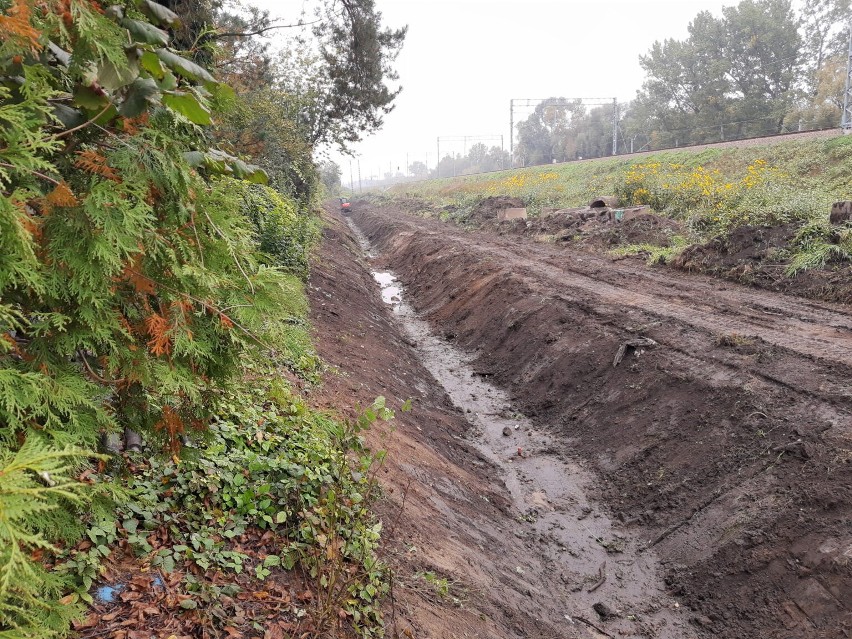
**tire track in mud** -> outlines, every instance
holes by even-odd
[[[531,275],[560,288],[576,289],[592,295],[601,304],[635,308],[663,317],[675,319],[716,333],[724,332],[759,338],[767,342],[801,354],[837,362],[852,367],[852,313],[843,311],[836,305],[807,302],[779,294],[772,295],[731,284],[722,284],[717,280],[711,280],[717,287],[713,288],[703,276],[666,276],[646,271],[640,267],[627,270],[614,261],[591,256],[569,258],[557,265],[551,258],[543,262],[540,255],[532,257],[529,250],[504,247],[491,241],[481,245],[451,232],[437,234],[431,224],[406,219],[405,224],[445,241],[450,238],[464,243],[466,249],[477,253],[484,259],[493,260],[497,257]],[[637,290],[645,286],[666,288],[651,294]],[[613,275],[622,276],[620,284],[612,284]],[[735,316],[726,317],[720,314],[720,309]],[[611,314],[605,309],[602,314]]]
[[[827,638],[852,636],[852,314],[847,307],[755,290],[706,277],[667,272],[549,246],[467,231],[393,211],[375,210],[359,203],[353,215],[400,277],[415,307],[435,328],[474,355],[474,368],[489,374],[534,421],[552,433],[562,452],[589,460],[598,473],[598,491],[615,516],[644,531],[667,563],[669,589],[700,614],[697,622],[722,637]],[[638,336],[653,338],[657,347],[631,349],[617,368],[612,357],[621,343]]]

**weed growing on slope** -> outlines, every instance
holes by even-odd
[[[803,271],[814,268],[821,268],[832,262],[852,261],[852,227],[846,226],[839,229],[822,220],[818,220],[801,227],[793,241],[793,256],[786,270],[787,276],[793,276]]]
[[[715,168],[675,163],[650,162],[634,164],[628,168],[621,183],[616,187],[616,193],[625,204],[648,205],[655,210],[676,218],[687,220],[693,229],[706,236],[724,234],[743,225],[772,225],[813,218],[826,210],[824,198],[804,197],[795,187],[794,181],[788,173],[759,158],[750,162],[738,176]]]

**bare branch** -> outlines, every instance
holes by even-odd
[[[239,37],[248,37],[262,34],[268,31],[275,29],[292,28],[312,25],[321,21],[319,19],[311,22],[300,22],[292,24],[280,25],[272,25],[250,32],[233,32],[219,33],[213,36],[212,39],[219,39]]]

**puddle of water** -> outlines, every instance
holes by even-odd
[[[393,305],[395,312],[401,303],[401,298],[402,290],[395,277],[392,273],[386,272],[371,272],[374,278],[380,286],[381,294],[383,300],[386,304]]]
[[[564,445],[535,427],[530,420],[514,410],[507,394],[490,383],[470,367],[470,357],[436,335],[405,301],[402,287],[392,272],[373,272],[385,302],[391,304],[407,335],[417,346],[421,361],[474,426],[469,441],[499,469],[518,516],[516,535],[538,544],[538,553],[546,557],[553,572],[541,580],[565,591],[565,619],[584,617],[598,621],[592,606],[602,601],[619,613],[620,618],[606,623],[606,630],[620,636],[639,636],[663,639],[684,639],[697,636],[687,622],[687,614],[674,600],[666,595],[659,574],[659,561],[651,551],[640,551],[647,541],[623,533],[586,495],[595,477],[581,465],[564,453]],[[369,254],[370,245],[354,223],[347,219],[361,246]]]

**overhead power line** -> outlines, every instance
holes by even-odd
[[[519,102],[518,107],[530,107],[532,102],[537,106],[546,101],[548,107],[557,107],[565,108],[577,106],[602,106],[611,104],[613,108],[613,134],[612,155],[617,155],[618,117],[618,102],[616,97],[610,98],[547,98],[543,99],[521,98],[510,99],[510,157],[513,168],[514,166],[514,124],[515,102]]]
[[[504,149],[504,138],[501,133],[500,135],[477,135],[455,136],[438,136],[437,141],[437,149],[438,153],[436,169],[437,177],[440,177],[440,166],[441,158],[440,149],[442,140],[445,142],[464,142],[464,155],[467,156],[467,141],[493,141],[500,140],[501,158],[501,171],[502,169],[502,152]]]

